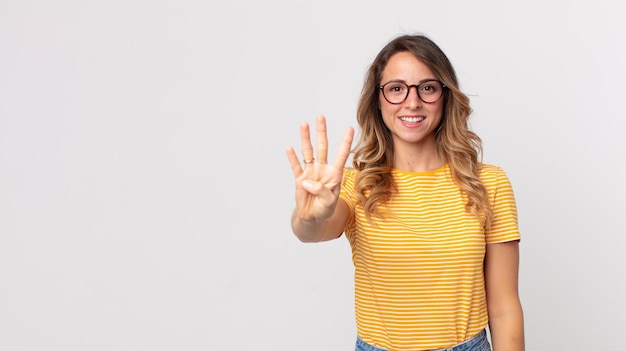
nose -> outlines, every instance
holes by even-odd
[[[408,87],[408,94],[406,100],[408,107],[413,108],[417,108],[422,105],[421,104],[422,102],[418,94],[418,87],[415,85]],[[414,93],[411,92],[412,88],[416,88]]]

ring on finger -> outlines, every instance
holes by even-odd
[[[306,159],[302,161],[306,164],[309,164],[314,163],[315,159],[313,158],[309,159],[308,160]]]

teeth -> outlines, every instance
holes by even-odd
[[[412,123],[417,123],[423,120],[425,118],[423,117],[400,117],[401,120],[405,122]]]

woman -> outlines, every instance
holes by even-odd
[[[316,242],[334,239],[345,233],[351,245],[355,270],[355,305],[357,325],[357,350],[490,350],[485,329],[488,325],[495,351],[524,350],[523,317],[518,291],[519,236],[515,201],[509,180],[501,168],[480,163],[481,139],[467,128],[471,110],[467,96],[460,91],[455,72],[447,57],[434,42],[422,35],[404,35],[396,38],[387,44],[376,57],[367,74],[358,108],[357,118],[361,132],[353,157],[353,168],[343,168],[349,155],[354,132],[351,128],[347,129],[334,164],[328,164],[326,122],[320,115],[316,122],[316,160],[307,123],[301,126],[303,167],[293,148],[288,148],[287,154],[296,179],[296,205],[291,221],[294,233],[302,242]]]

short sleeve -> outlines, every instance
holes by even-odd
[[[349,215],[350,219],[346,225],[347,228],[352,227],[354,223],[355,207],[358,200],[354,188],[355,190],[356,169],[345,167],[344,170],[341,186],[340,195],[340,199],[344,201],[348,206],[350,211]]]
[[[486,232],[486,242],[489,244],[520,240],[520,235],[518,227],[518,223],[517,208],[512,186],[506,174],[500,167],[490,166],[486,166],[483,170],[481,177],[487,188],[491,201],[494,216],[492,221],[490,230]]]

